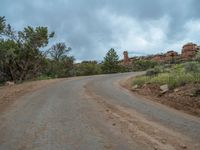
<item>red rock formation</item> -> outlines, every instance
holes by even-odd
[[[161,62],[170,61],[179,57],[178,53],[174,51],[168,51],[168,52],[164,54],[160,54],[154,55],[151,59],[152,61]]]
[[[151,61],[161,62],[164,61],[164,55],[160,54],[156,54],[158,55],[154,55],[151,59]]]
[[[182,54],[181,55],[183,59],[189,59],[194,58],[198,50],[198,46],[196,44],[192,43],[188,43],[184,45],[182,49]]]
[[[165,55],[165,61],[169,61],[175,59],[179,56],[177,52],[173,51],[168,51]]]
[[[130,60],[128,56],[128,52],[126,51],[123,52],[124,57],[123,64],[125,65],[129,65],[130,64]]]
[[[158,54],[150,56],[131,57],[130,59],[128,56],[128,52],[126,51],[123,52],[124,56],[124,59],[120,61],[120,64],[125,65],[129,65],[133,63],[138,60],[149,60],[159,62],[169,62],[175,60],[182,60],[195,59],[196,54],[199,50],[200,52],[200,47],[193,43],[188,43],[184,45],[182,49],[182,54],[179,54],[175,51],[171,50],[167,52],[164,54]]]
[[[167,58],[168,57],[174,57],[178,56],[178,53],[174,51],[169,51],[165,54]]]

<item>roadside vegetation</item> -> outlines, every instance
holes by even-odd
[[[145,84],[151,84],[162,85],[166,84],[168,85],[170,89],[174,89],[180,86],[182,86],[189,83],[200,83],[200,63],[197,61],[192,61],[190,62],[183,63],[181,64],[177,64],[171,65],[167,67],[163,66],[157,66],[152,69],[147,70],[146,75],[137,77],[133,80],[133,84],[136,85],[138,85],[140,87],[144,85]]]
[[[26,27],[21,31],[17,31],[13,29],[11,25],[6,23],[5,17],[0,17],[0,83],[4,83],[6,81],[13,81],[19,83],[28,80],[59,77],[65,77],[70,75],[70,69],[72,68],[74,59],[72,56],[68,56],[68,54],[71,49],[64,44],[66,43],[58,43],[54,45],[50,48],[47,48],[49,41],[54,37],[55,33],[53,32],[49,32],[47,27],[34,27],[36,28],[30,26]]]
[[[146,60],[140,60],[133,62],[132,66],[132,70],[135,71],[144,71],[148,69],[153,68],[158,65],[158,63],[154,61]]]
[[[200,71],[197,70],[200,68],[200,64],[196,62],[187,62],[189,63],[175,65],[171,68],[163,69],[159,70],[161,69],[158,67],[153,68],[155,69],[148,70],[144,76],[136,77],[133,82],[133,84],[136,84],[141,87],[142,86],[145,84],[153,84],[162,85],[166,84],[169,85],[170,89],[173,89],[180,86],[184,85],[188,83],[200,83]],[[193,67],[197,67],[195,70],[195,71],[191,68]]]
[[[132,91],[140,95],[142,95],[148,98],[149,99],[156,101],[174,108],[196,116],[200,116],[200,52],[198,52],[196,61],[183,62],[179,64],[166,64],[155,66],[154,68],[147,70],[145,75],[134,77],[132,81],[132,87],[130,87]]]

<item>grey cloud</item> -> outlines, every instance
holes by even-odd
[[[160,52],[167,48],[181,48],[181,45],[177,45],[177,43],[181,44],[187,40],[194,40],[194,42],[198,42],[197,35],[193,36],[192,34],[187,35],[190,29],[184,26],[191,20],[198,21],[200,18],[199,10],[200,10],[200,0],[156,0],[152,1],[148,0],[75,0],[36,0],[32,1],[22,0],[1,0],[0,11],[0,15],[6,16],[8,22],[14,26],[14,28],[21,29],[25,26],[29,25],[36,26],[48,26],[50,30],[52,30],[56,32],[55,42],[60,40],[67,42],[72,48],[72,53],[78,60],[91,59],[96,59],[98,60],[102,59],[106,52],[111,47],[118,48],[118,52],[121,54],[124,49],[132,50],[138,53],[150,53]],[[156,35],[160,35],[160,39],[155,39],[151,33],[155,30]],[[140,47],[138,41],[141,41],[141,49]],[[168,18],[168,21],[163,21],[163,19]],[[167,24],[165,27],[163,22]],[[154,25],[158,30],[154,29]]]

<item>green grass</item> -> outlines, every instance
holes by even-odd
[[[146,76],[140,76],[136,77],[133,81],[134,86],[135,85],[138,85],[140,87],[146,83],[150,80],[150,77]]]
[[[137,77],[133,80],[133,84],[136,85],[140,86],[140,87],[146,83],[150,83],[154,84],[161,85],[167,84],[171,90],[175,88],[183,85],[189,83],[200,83],[200,73],[183,73],[171,72],[169,73],[162,73],[156,76],[151,77],[147,76],[143,76]]]

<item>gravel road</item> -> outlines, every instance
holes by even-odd
[[[79,77],[67,79],[50,85],[46,87],[25,95],[0,114],[0,150],[77,150],[101,150],[105,149],[122,150],[152,150],[158,149],[166,150],[181,149],[200,150],[200,119],[177,111],[157,103],[135,96],[130,92],[119,85],[119,81],[140,73],[124,73],[122,74],[101,75],[95,76]]]

